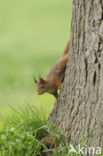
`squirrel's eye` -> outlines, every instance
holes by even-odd
[[[45,86],[41,86],[41,89],[45,88],[43,87]]]

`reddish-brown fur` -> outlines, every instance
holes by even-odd
[[[56,99],[57,101],[58,95],[57,90],[60,89],[61,89],[63,80],[64,80],[64,76],[67,63],[68,59],[68,55],[70,43],[70,41],[69,41],[64,51],[63,55],[50,69],[48,73],[45,78],[46,79],[44,79],[40,77],[39,76],[39,80],[36,80],[34,76],[34,80],[36,84],[36,88],[39,95],[44,93],[47,92],[53,95]],[[56,105],[56,102],[55,103]]]

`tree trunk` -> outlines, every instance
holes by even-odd
[[[54,124],[55,123],[62,129],[66,132],[68,140],[76,144],[83,138],[87,138],[91,133],[91,135],[88,141],[88,145],[95,147],[99,146],[103,148],[103,0],[73,0],[73,10],[71,30],[71,41],[70,46],[69,57],[63,85],[59,98],[57,102],[56,106],[50,116]]]

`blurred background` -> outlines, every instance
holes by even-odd
[[[36,91],[34,82],[33,81],[33,75],[35,75],[37,79],[40,74],[44,78],[49,69],[58,59],[62,54],[65,47],[70,37],[70,30],[72,11],[72,0],[50,0],[52,1],[47,0],[43,1],[39,0],[0,0],[0,121],[5,119],[11,112],[9,105],[13,106],[15,108],[19,108],[24,107],[25,104],[28,104],[36,106],[41,106],[46,109],[48,113],[53,109],[54,98],[50,94],[46,94],[39,96]]]

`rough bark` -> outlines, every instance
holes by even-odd
[[[83,138],[87,138],[91,133],[91,137],[89,138],[88,145],[96,147],[101,146],[103,149],[103,0],[73,0],[72,24],[71,25],[71,39],[69,57],[63,85],[59,98],[55,107],[51,115],[52,121],[58,125],[62,129],[66,132],[68,140],[76,144]]]

